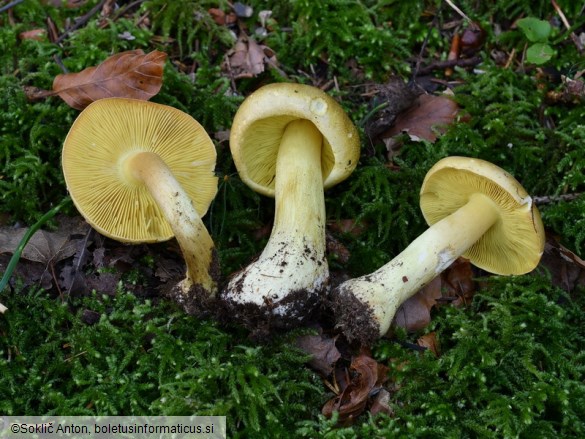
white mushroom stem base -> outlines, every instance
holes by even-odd
[[[270,239],[259,258],[231,279],[223,294],[224,300],[232,307],[239,308],[253,320],[252,314],[261,319],[269,318],[274,326],[289,326],[301,321],[320,298],[328,280],[328,268],[325,256],[325,210],[321,161],[322,135],[310,121],[298,120],[289,123],[282,138],[277,158],[275,182],[275,219]],[[255,322],[250,321],[250,326],[256,326]]]
[[[402,252],[390,262],[371,274],[344,282],[331,293],[333,306],[337,324],[349,340],[357,340],[364,344],[369,344],[387,332],[399,306],[448,267],[456,259],[468,250],[499,218],[498,210],[493,201],[484,195],[474,194],[466,205],[431,226]]]
[[[217,289],[215,275],[217,260],[213,241],[189,197],[164,162],[157,154],[149,152],[139,152],[128,157],[125,161],[125,169],[129,176],[146,186],[171,227],[182,251],[187,266],[186,277],[179,285],[179,294],[174,298],[187,309],[197,305],[191,301],[208,299],[215,296]]]

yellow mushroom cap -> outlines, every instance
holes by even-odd
[[[475,265],[490,272],[503,275],[523,274],[532,270],[538,265],[544,249],[545,235],[540,213],[525,190],[515,178],[507,172],[493,164],[482,160],[463,157],[448,157],[436,163],[428,172],[422,185],[420,195],[420,207],[429,226],[446,217],[467,203],[471,196],[477,192],[490,198],[499,211],[499,217],[495,224],[471,247],[463,255]]]
[[[62,166],[67,187],[78,210],[94,228],[104,235],[123,242],[155,242],[167,240],[173,237],[172,229],[145,185],[128,176],[124,169],[124,160],[137,152],[153,152],[161,158],[193,202],[193,206],[200,216],[204,215],[217,191],[217,178],[214,174],[216,155],[215,146],[201,125],[189,115],[175,108],[146,101],[122,98],[108,98],[92,102],[75,120],[65,140],[62,155]]]
[[[360,152],[360,142],[357,130],[341,106],[331,97],[320,89],[311,86],[291,83],[275,83],[260,88],[250,95],[242,104],[235,115],[230,136],[230,149],[241,179],[256,192],[269,196],[274,196],[274,184],[277,154],[281,138],[289,121],[304,119],[311,121],[323,135],[323,144],[321,156],[321,166],[325,189],[333,186],[348,177],[357,165]]]

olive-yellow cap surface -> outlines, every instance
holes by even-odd
[[[247,97],[238,110],[234,119],[230,136],[230,148],[240,176],[244,182],[257,192],[267,196],[274,196],[274,186],[277,154],[281,139],[287,125],[292,121],[302,119],[310,120],[321,133],[323,137],[321,164],[324,188],[328,188],[338,183],[349,176],[356,166],[359,159],[360,149],[359,135],[356,128],[341,106],[331,96],[319,89],[311,86],[291,83],[276,83],[262,87]]]
[[[493,164],[483,160],[464,157],[448,157],[436,163],[428,172],[422,185],[420,193],[420,207],[428,224],[432,225],[451,214],[467,203],[472,195],[478,193],[484,195],[492,201],[498,212],[498,220],[463,255],[475,265],[490,272],[503,275],[523,274],[532,270],[538,265],[544,249],[545,236],[544,229],[539,212],[532,199],[516,179],[507,172]]]
[[[194,207],[200,216],[204,215],[217,191],[217,178],[214,174],[216,151],[213,143],[201,125],[189,115],[172,107],[145,101],[122,98],[108,98],[95,101],[82,111],[73,124],[63,146],[62,163],[67,188],[78,210],[94,228],[104,235],[123,242],[154,242],[167,240],[173,237],[173,231],[147,188],[127,172],[124,163],[127,158],[139,152],[150,152],[159,156],[191,199]]]

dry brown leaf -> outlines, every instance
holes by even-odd
[[[376,395],[381,388],[382,384],[387,380],[388,367],[379,363],[368,355],[364,354],[360,354],[352,359],[349,372],[350,380],[346,385],[341,386],[341,392],[336,396],[327,402],[322,409],[322,414],[330,418],[335,411],[339,412],[339,423],[343,425],[349,425],[364,411],[371,397]]]
[[[265,64],[273,64],[276,62],[274,53],[271,49],[264,45],[259,45],[254,39],[244,35],[238,38],[234,46],[227,54],[227,59],[222,68],[226,70],[233,79],[246,78],[251,78],[265,71]]]
[[[473,270],[470,261],[464,258],[460,257],[451,264],[441,275],[443,283],[443,297],[447,299],[454,298],[451,302],[454,306],[469,304],[476,290],[476,286],[473,277]]]
[[[321,335],[307,335],[296,338],[295,345],[304,352],[312,356],[309,365],[323,376],[328,377],[333,370],[333,366],[341,356],[340,353],[335,345],[336,338],[328,338]]]
[[[75,255],[77,240],[72,240],[69,234],[61,232],[49,232],[42,230],[38,230],[31,238],[22,252],[21,257],[28,260],[45,264],[54,263]],[[5,228],[0,231],[0,253],[14,253],[27,229],[21,229]]]
[[[415,332],[424,328],[430,323],[431,319],[430,309],[436,304],[438,299],[442,297],[441,288],[442,284],[441,277],[437,276],[427,285],[418,292],[403,303],[398,309],[395,316],[393,324],[403,328],[410,332]]]
[[[67,104],[76,109],[81,110],[95,100],[110,97],[122,97],[147,100],[159,92],[162,85],[163,68],[167,56],[164,52],[154,51],[146,54],[141,50],[132,50],[113,55],[97,66],[88,68],[78,73],[62,74],[54,78],[53,89]]]
[[[411,107],[397,117],[394,125],[381,136],[389,149],[393,146],[392,138],[397,135],[406,132],[412,140],[417,141],[426,140],[432,142],[436,140],[438,134],[443,132],[446,126],[451,124],[455,121],[459,108],[453,100],[447,97],[430,95],[425,94],[418,97]]]
[[[552,283],[568,292],[573,292],[576,288],[585,286],[585,261],[562,245],[558,241],[555,237],[547,233],[544,251],[540,265],[550,272],[552,279]]]

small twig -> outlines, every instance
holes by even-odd
[[[565,27],[569,31],[571,30],[571,26],[569,22],[564,14],[562,10],[556,2],[555,0],[551,0],[552,5],[559,16]],[[583,53],[584,48],[579,38],[575,33],[571,31],[570,36],[577,49],[581,53]]]
[[[420,67],[423,59],[423,55],[425,51],[429,41],[432,30],[437,23],[439,14],[441,13],[442,3],[439,7],[439,9],[433,18],[431,25],[422,43],[421,48],[417,57],[415,67],[413,70],[411,78],[412,81],[416,81],[416,79],[420,74]]]
[[[61,289],[59,284],[59,280],[56,274],[55,269],[53,262],[54,261],[49,261],[49,266],[51,273],[55,286],[56,287],[60,298],[63,303],[64,301],[64,297],[62,289]]]
[[[570,194],[565,194],[553,196],[536,196],[532,197],[534,203],[538,205],[542,205],[562,201],[571,201],[578,198],[584,194],[582,193],[572,193]]]
[[[61,43],[70,33],[78,29],[84,25],[96,14],[100,11],[107,0],[102,0],[95,6],[86,14],[77,20],[73,26],[69,29],[65,30],[57,40],[56,43],[57,44]]]
[[[517,49],[513,48],[509,55],[507,60],[503,68],[506,69],[510,68],[511,65],[516,55],[516,50]]]
[[[72,268],[72,277],[73,279],[67,289],[67,295],[69,296],[77,275],[81,269],[81,266],[84,259],[90,237],[93,236],[94,229],[90,227],[84,239],[80,253],[77,258],[77,262]]]
[[[234,93],[237,92],[237,87],[229,58],[229,57],[226,52],[224,56],[224,58],[226,65],[228,73],[228,77],[230,78],[230,82],[232,89]]]
[[[470,58],[462,58],[454,60],[447,60],[434,62],[426,66],[419,69],[418,75],[423,75],[428,74],[435,70],[440,70],[452,67],[469,67],[477,65],[481,63],[481,58],[478,56]]]
[[[54,54],[53,57],[53,58],[55,62],[61,69],[64,74],[65,74],[69,73],[68,69],[67,69],[62,60],[58,54]]]
[[[16,6],[24,1],[25,0],[15,0],[10,3],[2,7],[0,7],[0,13],[4,12]]]
[[[113,18],[114,21],[125,14],[127,11],[144,2],[146,0],[136,0],[124,6],[119,8],[115,13],[115,14]]]
[[[83,351],[79,353],[67,358],[62,361],[66,362],[69,362],[78,357],[86,354],[87,352],[88,351]]]
[[[471,22],[471,19],[464,13],[450,0],[445,0],[446,3],[453,9],[463,18],[469,22]]]

